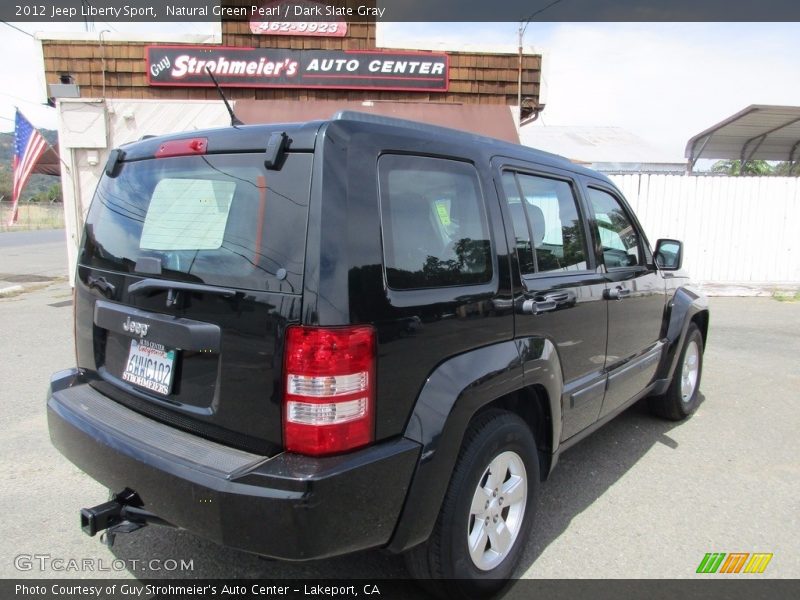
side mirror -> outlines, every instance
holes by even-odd
[[[677,270],[681,268],[682,264],[683,245],[681,241],[672,239],[658,239],[654,254],[656,265],[663,270]]]

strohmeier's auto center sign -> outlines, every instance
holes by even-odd
[[[448,90],[449,68],[448,56],[442,53],[279,49],[195,46],[148,46],[147,51],[147,68],[149,84],[153,86],[214,86],[205,69],[210,70],[223,87],[273,87],[347,89],[362,89],[443,92]]]

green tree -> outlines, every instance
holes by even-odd
[[[61,185],[60,183],[55,183],[51,185],[47,191],[47,199],[49,203],[57,203],[62,202]]]
[[[742,171],[741,160],[719,160],[711,166],[711,172],[735,176],[739,175],[760,176],[773,174],[773,167],[767,161],[759,160],[748,161]]]
[[[800,161],[791,162],[783,161],[775,165],[774,170],[774,175],[787,176],[800,176]]]

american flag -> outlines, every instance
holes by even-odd
[[[15,117],[15,146],[13,160],[12,212],[8,224],[13,225],[17,219],[17,206],[22,189],[30,176],[35,165],[48,146],[46,140],[17,109]]]

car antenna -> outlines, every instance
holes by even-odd
[[[233,110],[225,96],[219,84],[210,69],[205,65],[205,70],[211,79],[215,86],[221,98],[224,103],[231,118],[231,126],[235,127],[244,124],[235,114]]]

